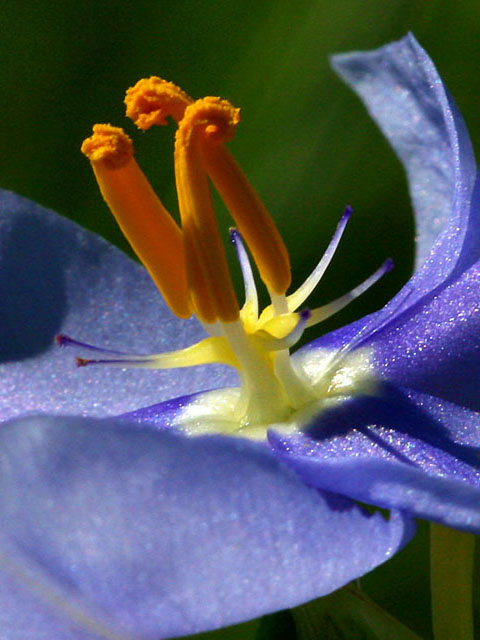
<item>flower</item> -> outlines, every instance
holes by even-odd
[[[193,321],[171,317],[144,271],[106,243],[61,218],[11,194],[2,195],[1,292],[11,303],[1,311],[4,334],[0,355],[3,362],[0,464],[0,583],[2,627],[24,638],[171,637],[233,623],[326,594],[388,559],[413,533],[410,516],[394,510],[389,521],[364,513],[350,498],[408,512],[466,530],[479,531],[477,404],[476,248],[475,163],[463,122],[424,50],[410,36],[374,52],[335,57],[334,66],[361,96],[406,165],[418,223],[418,269],[410,281],[384,309],[301,349],[290,360],[287,349],[306,325],[326,312],[297,313],[296,307],[313,280],[285,307],[289,259],[269,219],[221,146],[203,147],[193,123],[200,113],[201,131],[215,141],[231,135],[239,114],[224,101],[205,101],[193,103],[174,87],[172,113],[179,122],[176,163],[185,245],[156,202],[153,206],[177,251],[163,257],[170,267],[158,271],[147,244],[133,244],[180,317],[194,309],[212,334],[204,343],[202,329]],[[195,220],[198,193],[204,193],[206,170],[229,206],[272,294],[272,308],[258,318],[248,264],[239,234],[233,233],[246,282],[247,306],[237,311],[212,226],[207,238]],[[123,226],[131,224],[127,200],[137,186],[146,200],[151,198],[131,160],[128,137],[111,127],[101,127],[87,149],[106,199]],[[123,345],[128,354],[103,350],[99,358],[126,366],[218,361],[239,367],[244,390],[193,393],[233,383],[229,368],[124,373],[91,366],[73,375],[64,354],[48,348],[53,335],[61,331],[64,345],[76,342],[67,335],[88,339],[89,343]],[[133,173],[119,205],[113,172],[103,165],[110,144],[120,165],[114,170]],[[259,215],[260,242],[243,217],[239,192]],[[178,350],[166,358],[130,355],[154,348],[160,323],[162,350]],[[219,427],[250,438],[199,434]],[[177,253],[189,247],[186,278]],[[240,332],[218,333],[219,323],[242,327]],[[349,214],[345,213],[328,251],[333,250]],[[241,191],[221,171],[226,165]],[[202,346],[183,350],[199,340]],[[263,375],[255,379],[257,363]]]

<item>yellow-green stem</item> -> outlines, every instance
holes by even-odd
[[[438,524],[431,523],[430,552],[430,568],[433,630],[435,640],[474,640],[472,591],[473,583],[473,567],[475,539],[474,535],[451,529]]]

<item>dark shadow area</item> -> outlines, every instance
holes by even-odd
[[[8,221],[9,210],[3,214],[4,221],[0,220],[0,363],[35,356],[51,346],[55,335],[60,329],[66,310],[66,295],[64,278],[65,260],[65,251],[60,248],[68,241],[60,226],[52,227],[47,215],[43,218],[30,212],[14,213]]]
[[[370,516],[374,515],[376,509],[369,511],[366,510],[364,505],[345,496],[325,490],[317,488],[318,493],[319,492],[331,511],[336,512],[347,512],[360,507],[365,515]]]
[[[386,450],[400,462],[412,465],[414,464],[410,458],[383,439],[381,434],[375,433],[375,427],[390,429],[423,442],[438,449],[475,468],[480,469],[480,449],[454,442],[445,427],[412,402],[406,395],[396,388],[385,384],[378,396],[365,396],[353,397],[343,402],[337,407],[324,410],[308,427],[306,431],[309,437],[319,441],[348,434],[354,428],[367,438]]]

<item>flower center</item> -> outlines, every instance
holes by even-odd
[[[83,142],[82,151],[90,160],[102,195],[132,247],[149,272],[173,312],[182,319],[195,314],[211,337],[180,351],[146,356],[108,351],[61,336],[58,341],[96,351],[103,359],[76,359],[79,365],[106,363],[123,367],[134,366],[167,368],[220,362],[235,367],[240,375],[242,388],[234,414],[242,426],[284,421],[291,413],[317,400],[319,394],[291,362],[289,350],[298,341],[304,329],[329,317],[370,286],[392,266],[388,261],[366,281],[334,302],[312,311],[297,312],[322,276],[335,251],[351,213],[347,208],[325,254],[312,274],[294,294],[286,295],[291,279],[288,252],[272,218],[225,145],[233,136],[240,119],[239,111],[226,100],[210,97],[194,101],[176,86],[159,78],[140,79],[126,94],[127,115],[142,129],[165,124],[168,116],[177,122],[174,158],[176,183],[181,226],[177,224],[156,195],[135,160],[131,140],[121,129],[107,125],[94,125],[92,136]],[[212,203],[209,181],[214,185],[236,224],[229,234],[237,252],[245,284],[245,304],[240,308],[233,286]],[[257,292],[244,239],[270,296],[271,304],[259,315]]]

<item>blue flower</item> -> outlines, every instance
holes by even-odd
[[[195,319],[181,320],[171,314],[145,270],[100,239],[56,215],[5,191],[2,195],[0,225],[1,359],[0,416],[5,421],[0,432],[0,621],[6,638],[167,638],[230,624],[322,596],[372,569],[395,553],[413,535],[412,514],[469,531],[480,532],[478,433],[477,216],[474,193],[476,167],[464,124],[430,60],[411,36],[376,51],[334,57],[334,67],[359,94],[395,148],[407,170],[417,221],[417,269],[411,280],[383,310],[308,345],[289,358],[288,349],[305,327],[340,307],[390,268],[388,262],[361,287],[322,310],[296,311],[333,252],[350,214],[346,211],[322,263],[300,291],[286,299],[288,257],[268,218],[221,145],[206,149],[176,103],[169,113],[178,120],[176,162],[183,230],[165,229],[177,251],[161,253],[169,267],[157,269],[156,250],[134,236],[126,203],[137,188],[150,201],[128,148],[128,139],[112,127],[100,127],[87,149],[105,197],[173,309],[182,317],[194,309],[210,333],[209,339]],[[273,305],[259,316],[249,266],[239,232],[232,232],[246,281],[246,304],[239,313],[228,293],[228,279],[214,241],[194,224],[198,193],[203,193],[207,172],[228,204],[270,290]],[[216,361],[238,369],[243,391],[219,388],[237,383],[232,368],[218,365],[151,372],[90,366],[77,372],[64,352],[50,348],[55,333],[63,344],[75,344],[111,364],[148,368]],[[227,104],[201,100],[188,113],[213,140],[230,136],[239,114]],[[266,233],[251,237],[234,183],[239,186]],[[366,514],[351,498],[394,509],[389,520]],[[120,141],[127,156],[110,172],[103,152]],[[129,181],[120,205],[116,200],[115,171],[129,171]],[[186,246],[195,247],[184,274],[177,254]],[[169,351],[169,355],[135,356],[150,351]],[[233,183],[220,172],[228,163]],[[220,430],[240,437],[210,434]]]

